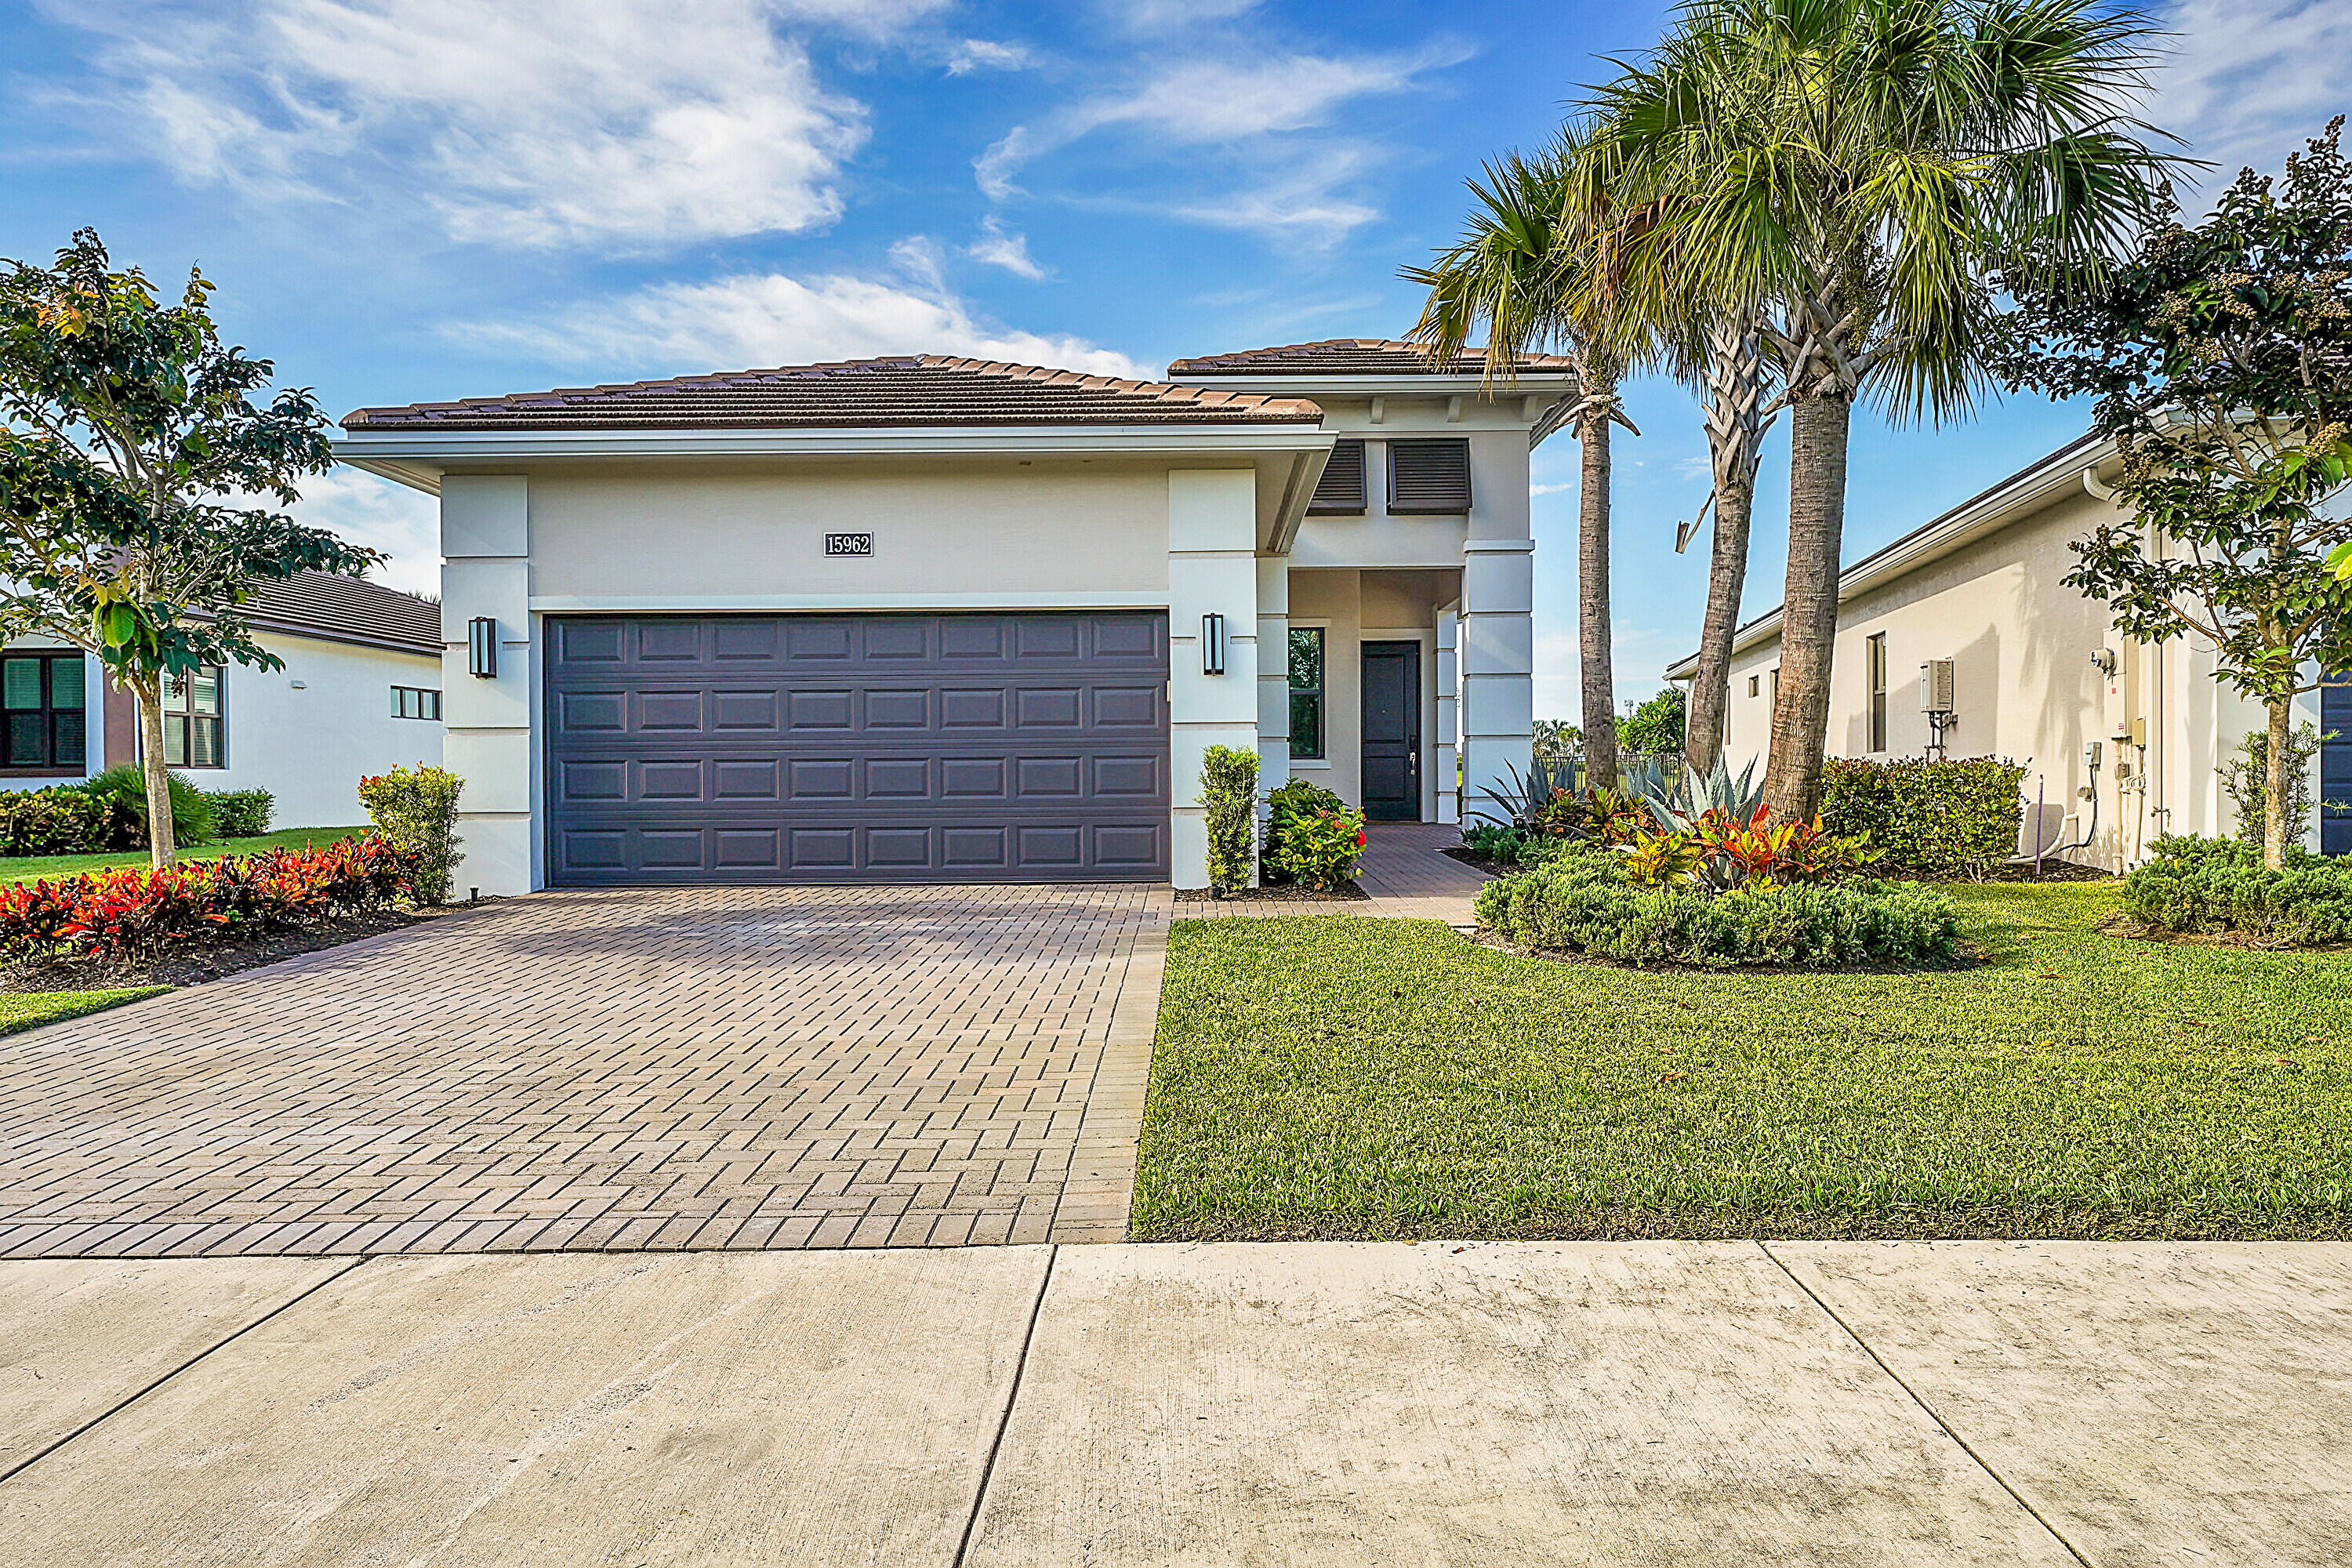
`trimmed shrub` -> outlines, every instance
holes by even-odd
[[[1319,811],[1345,811],[1345,803],[1337,795],[1308,781],[1295,778],[1271,792],[1267,797],[1269,812],[1260,854],[1262,877],[1269,882],[1284,879],[1288,875],[1282,868],[1283,843],[1296,823]]]
[[[465,858],[456,848],[461,841],[455,831],[458,801],[465,780],[446,770],[420,763],[415,770],[397,765],[386,773],[362,778],[358,787],[359,798],[378,832],[412,860],[414,896],[420,904],[436,905],[447,902],[454,869]]]
[[[205,792],[213,812],[215,832],[222,838],[238,838],[258,837],[268,833],[274,807],[274,796],[268,790],[257,788],[248,790]]]
[[[2020,789],[2025,768],[2005,760],[1979,758],[1946,760],[1914,759],[1882,763],[1864,759],[1830,759],[1825,765],[1822,822],[1828,833],[1842,837],[1864,836],[1882,855],[1881,868],[1888,873],[1935,879],[1979,879],[2016,855],[2024,806]]]
[[[79,786],[65,785],[33,791],[0,791],[0,856],[14,857],[99,853],[135,847],[143,840],[143,829],[135,815],[113,798]]]
[[[1612,855],[1571,855],[1522,876],[1487,884],[1476,901],[1480,922],[1514,945],[1539,951],[1573,952],[1633,965],[1673,963],[1720,968],[1757,965],[1820,968],[1870,963],[1948,963],[1958,952],[1958,916],[1948,894],[1916,884],[1795,885],[1748,888],[1714,895],[1693,885],[1652,889],[1631,886]]]
[[[177,773],[167,771],[166,777],[171,802],[175,845],[184,847],[207,843],[215,836],[211,802],[205,793]],[[118,763],[92,778],[84,788],[116,801],[131,812],[140,827],[136,847],[148,844],[146,778],[140,763]]]
[[[2265,869],[2259,843],[2171,835],[2153,841],[2153,858],[2124,878],[2122,914],[2128,925],[2144,931],[2180,934],[2231,934],[2264,946],[2312,946],[2352,942],[2352,860],[2315,856],[2290,843],[2282,871]]]
[[[1362,813],[1343,807],[1336,810],[1320,810],[1295,819],[1283,839],[1276,864],[1285,877],[1313,889],[1329,890],[1352,883],[1366,839],[1365,822]]]
[[[1202,791],[1199,802],[1205,809],[1208,843],[1206,870],[1212,889],[1222,896],[1248,887],[1253,879],[1254,822],[1258,760],[1256,752],[1214,744],[1206,749],[1201,777]]]
[[[2267,767],[2270,736],[2265,729],[2243,735],[2236,753],[2215,771],[2235,813],[2238,838],[2258,846],[2263,840],[2267,814]],[[2302,836],[2315,804],[2312,763],[2326,739],[2312,723],[2307,722],[2289,731],[2284,751],[2286,840],[2291,846]]]
[[[150,960],[176,946],[227,940],[326,921],[388,905],[412,893],[414,859],[378,835],[321,847],[284,849],[155,869],[135,868],[0,886],[0,962],[21,965],[62,958],[115,964]]]

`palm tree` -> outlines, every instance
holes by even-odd
[[[1486,378],[1490,385],[1509,384],[1519,360],[1529,351],[1554,349],[1571,360],[1579,385],[1576,401],[1558,418],[1580,441],[1579,626],[1584,758],[1587,787],[1613,787],[1619,781],[1613,687],[1610,551],[1612,423],[1639,434],[1623,411],[1618,385],[1629,363],[1646,355],[1650,344],[1626,322],[1601,314],[1601,294],[1591,286],[1591,233],[1569,201],[1577,151],[1571,139],[1533,159],[1509,153],[1468,184],[1475,203],[1464,238],[1428,267],[1407,267],[1402,275],[1431,289],[1413,335],[1437,364],[1450,363],[1482,323],[1486,327]]]
[[[1779,701],[1773,716],[1766,798],[1782,816],[1811,816],[1820,805],[1852,407],[1866,395],[1895,418],[1946,418],[1968,409],[1981,384],[1998,272],[2005,267],[2088,276],[2152,210],[2172,161],[2149,147],[2158,134],[2123,110],[2144,84],[2154,30],[2140,16],[2091,0],[1699,0],[1660,48],[1595,95],[1586,144],[1602,149],[1616,204],[1649,216],[1631,245],[1650,254],[1625,271],[1726,322],[1753,321],[1791,416],[1791,498]]]

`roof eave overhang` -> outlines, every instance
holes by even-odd
[[[730,458],[909,456],[1097,456],[1250,457],[1329,451],[1335,438],[1317,423],[1302,421],[1231,426],[1196,425],[993,426],[464,431],[415,427],[360,427],[332,441],[332,449],[341,462],[426,492],[438,493],[441,474],[455,463],[646,458]]]
[[[1528,372],[1492,384],[1482,375],[1322,375],[1304,374],[1185,375],[1176,378],[1178,384],[1243,393],[1309,396],[1471,396],[1500,404],[1534,395],[1559,395],[1576,390],[1576,378],[1566,372]]]
[[[2084,476],[2115,458],[2115,449],[2112,440],[2091,445],[2071,444],[1996,489],[1978,497],[1844,570],[1839,576],[1837,596],[1840,605],[2034,513],[2067,493],[2083,491]],[[1735,656],[1780,636],[1784,611],[1778,607],[1738,629],[1731,646]],[[1676,681],[1695,678],[1698,655],[1694,652],[1666,668],[1664,679]]]

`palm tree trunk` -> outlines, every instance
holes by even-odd
[[[1851,402],[1843,391],[1802,395],[1792,405],[1790,544],[1783,615],[1778,698],[1774,710],[1764,798],[1776,816],[1784,820],[1811,819],[1820,808],[1828,718],[1845,493]]]
[[[136,700],[142,744],[152,868],[160,868],[174,864],[176,855],[175,827],[172,810],[162,721],[160,682],[150,681],[130,683]]]
[[[1750,539],[1754,492],[1752,477],[1729,479],[1715,494],[1711,560],[1706,604],[1685,728],[1685,757],[1691,769],[1701,775],[1711,772],[1722,752],[1733,637],[1738,624]]]
[[[1581,452],[1579,572],[1583,744],[1587,788],[1615,788],[1619,781],[1612,648],[1610,537],[1612,470],[1610,412],[1606,405],[1585,414],[1578,424]]]
[[[2267,752],[2264,784],[2263,863],[2272,871],[2284,869],[2284,851],[2291,832],[2286,818],[2288,786],[2286,758],[2289,747],[2290,700],[2284,699],[2273,699],[2267,703]],[[2296,823],[2293,836],[2299,837],[2302,824]]]

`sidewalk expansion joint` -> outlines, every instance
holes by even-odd
[[[2024,1497],[1972,1446],[1830,1305],[1771,1250],[1768,1243],[1758,1241],[1759,1249],[1865,1353],[1977,1466],[2038,1523],[2081,1568],[2093,1568],[2088,1560],[2041,1510]]]
[[[326,1277],[187,1359],[0,1474],[0,1484],[4,1484],[146,1396],[217,1351],[236,1341],[372,1260],[363,1255]]]
[[[988,1449],[967,1521],[952,1561],[953,1568],[963,1568],[974,1538],[1002,1447],[1009,1427],[1025,1373],[1025,1367],[1059,1251],[1059,1246],[1050,1246],[1013,1372],[1003,1410]]]

